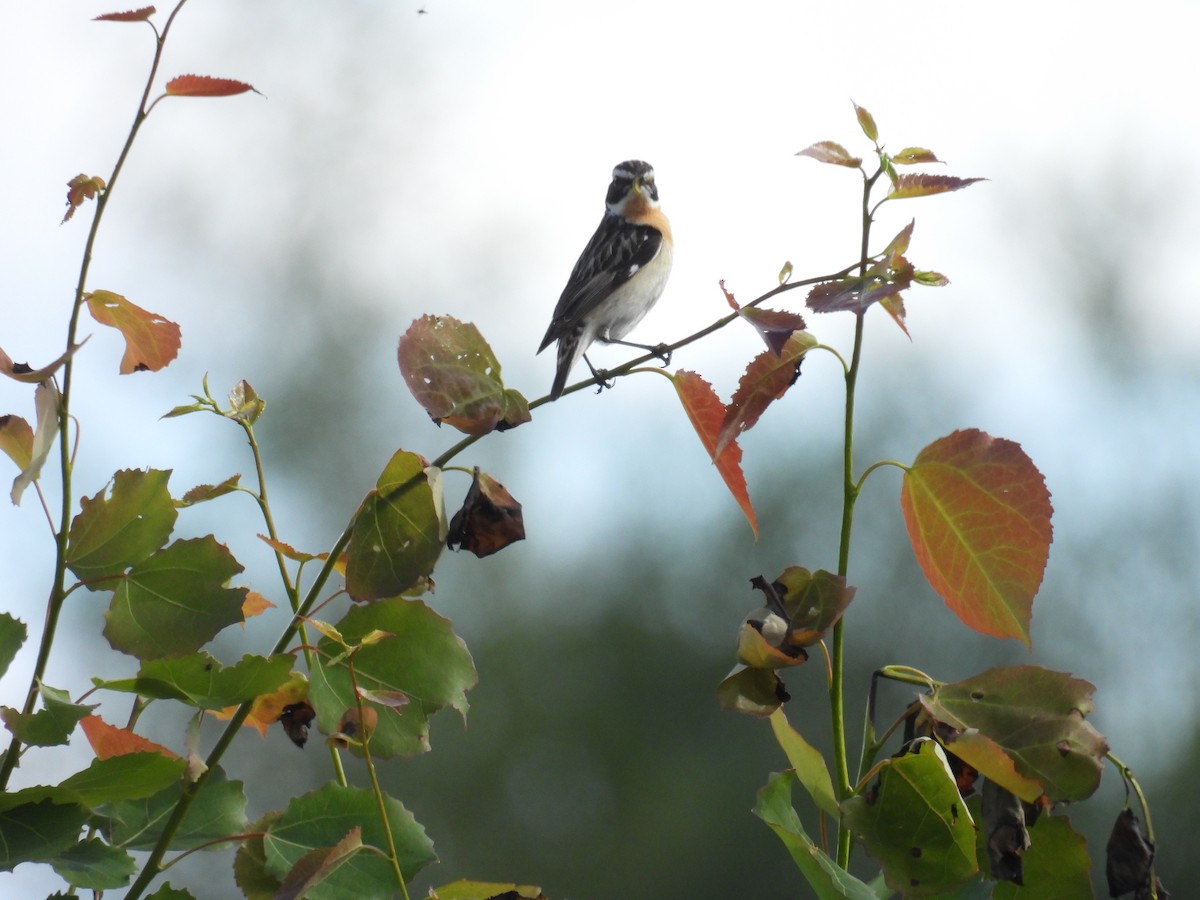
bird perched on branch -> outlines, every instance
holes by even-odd
[[[629,160],[615,166],[608,190],[605,215],[577,262],[555,308],[551,322],[538,353],[557,340],[557,369],[550,396],[556,400],[564,389],[569,373],[581,356],[598,379],[600,374],[586,357],[586,350],[595,340],[640,348],[670,361],[663,345],[649,346],[622,340],[646,315],[662,293],[671,269],[673,244],[669,222],[660,208],[653,167],[642,160]]]

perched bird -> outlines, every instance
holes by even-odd
[[[660,348],[621,340],[643,319],[662,293],[672,265],[672,238],[669,223],[660,208],[653,167],[641,160],[629,160],[616,165],[608,191],[605,216],[577,262],[555,308],[551,322],[538,353],[557,340],[557,369],[550,396],[556,400],[564,389],[570,371],[582,356],[595,377],[600,375],[584,354],[595,340],[640,348],[670,359]]]

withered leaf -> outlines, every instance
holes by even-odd
[[[451,519],[446,541],[450,549],[465,548],[481,558],[498,552],[513,543],[525,538],[521,504],[495,479],[475,467],[473,481],[462,506]]]

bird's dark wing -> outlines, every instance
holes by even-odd
[[[630,223],[619,216],[607,214],[578,260],[556,306],[550,326],[538,352],[574,327],[637,271],[655,258],[661,246],[663,236],[655,227]]]

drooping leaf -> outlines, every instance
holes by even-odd
[[[311,718],[295,712],[299,706],[305,705],[308,692],[308,680],[302,673],[292,673],[290,677],[275,690],[255,697],[249,713],[243,722],[244,726],[253,728],[258,731],[261,737],[266,738],[269,727],[278,721],[282,723],[291,740],[299,746],[303,746],[304,740],[297,740],[297,735],[307,735],[307,725]],[[230,719],[239,706],[229,706],[212,714],[219,719]],[[294,716],[296,721],[289,721]]]
[[[844,577],[822,570],[810,573],[805,567],[793,566],[787,568],[771,586],[782,606],[782,613],[790,626],[786,641],[789,646],[806,647],[816,643],[838,622],[855,595],[857,589],[848,585]]]
[[[34,434],[32,428],[24,418],[14,415],[0,416],[0,451],[4,452],[16,465],[19,470],[23,470],[27,468],[32,458]]]
[[[738,662],[753,669],[769,669],[776,670],[801,665],[808,660],[808,651],[787,643],[788,627],[786,620],[765,606],[752,612],[747,616],[739,633],[737,653]]]
[[[1037,782],[1051,801],[1079,801],[1091,795],[1098,785],[1108,744],[1084,717],[1093,710],[1093,686],[1085,681],[1037,666],[1013,666],[991,669],[967,679],[937,687],[932,694],[918,698],[928,713],[952,730],[946,741],[951,751],[994,780],[1021,796],[1021,792],[1005,783],[1003,770],[996,772],[994,755],[976,753],[977,743],[967,739],[977,734],[997,744],[1010,759],[1021,777]],[[965,739],[954,739],[955,731]]]
[[[254,591],[248,590],[245,595],[242,605],[243,628],[246,620],[255,617],[264,613],[268,610],[276,607],[276,605],[261,595]]]
[[[844,147],[834,141],[820,141],[809,146],[794,155],[812,158],[819,162],[851,168],[859,168],[863,162],[861,158],[851,156]]]
[[[124,12],[110,13],[101,15],[94,18],[93,21],[132,22],[139,21],[147,21],[156,11],[155,6],[147,6],[138,9]]]
[[[747,714],[762,718],[772,715],[790,697],[777,671],[769,668],[752,668],[738,664],[719,684],[716,691],[719,706],[722,710]]]
[[[3,809],[0,813],[0,872],[10,871],[23,862],[42,862],[58,857],[76,843],[89,815],[89,811],[77,803],[58,803],[50,798]]]
[[[142,562],[166,543],[178,516],[166,487],[171,471],[151,470],[123,470],[115,473],[109,495],[102,491],[91,498],[81,497],[81,511],[72,522],[68,538],[67,563],[72,572],[92,590],[112,589],[112,582],[96,582],[121,574],[132,565]]]
[[[171,79],[166,85],[166,94],[170,96],[211,97],[222,97],[236,95],[250,91],[260,93],[251,85],[237,80],[200,75],[188,74]]]
[[[992,900],[1038,900],[1043,897],[1058,900],[1093,900],[1091,868],[1086,839],[1074,830],[1066,816],[1042,815],[1031,828],[1030,846],[1023,856],[1023,874],[1024,886],[1009,882],[996,885],[991,895]]]
[[[984,847],[988,860],[990,873],[994,880],[1023,884],[1023,856],[1030,844],[1024,809],[1020,798],[989,779],[985,779],[981,791],[981,813]]]
[[[181,341],[181,331],[177,324],[130,302],[125,297],[109,291],[99,290],[85,295],[90,313],[96,321],[119,330],[126,340],[126,350],[119,366],[120,375],[142,371],[158,371],[165,367],[177,357]]]
[[[34,395],[37,424],[32,443],[29,461],[14,480],[10,495],[13,505],[19,505],[25,489],[40,477],[41,470],[52,448],[59,429],[59,408],[60,394],[53,381],[47,380],[38,385]]]
[[[770,717],[771,726],[776,739],[791,765],[797,779],[809,794],[818,808],[836,818],[840,818],[840,811],[834,792],[830,775],[824,757],[791,725],[782,709],[777,709]]]
[[[710,384],[694,372],[679,370],[671,377],[685,410],[705,449],[714,462],[718,471],[736,502],[742,510],[757,539],[758,531],[755,512],[751,503],[741,465],[742,451],[736,440],[731,440],[719,455],[714,456],[720,430],[726,416],[726,409],[713,390]]]
[[[6,612],[0,612],[0,677],[3,677],[16,654],[27,638],[27,628],[25,624]]]
[[[270,874],[282,880],[302,856],[313,850],[335,846],[354,828],[361,827],[363,844],[377,847],[386,846],[375,795],[368,791],[330,783],[315,791],[293,799],[284,814],[269,827],[264,840],[266,867]],[[306,895],[313,900],[340,900],[347,897],[390,896],[395,889],[395,875],[387,859],[372,853],[357,853]],[[432,845],[422,828],[402,804],[390,797],[384,797],[384,804],[401,869],[407,881],[436,858]]]
[[[409,756],[428,751],[429,717],[447,705],[465,716],[468,708],[466,693],[477,681],[474,664],[464,642],[452,631],[451,624],[420,601],[395,598],[351,609],[339,624],[339,630],[348,646],[363,644],[353,657],[358,686],[370,691],[402,693],[412,701],[399,708],[391,704],[367,704],[378,712],[378,723],[371,737],[372,757]],[[308,699],[316,710],[321,730],[329,734],[338,730],[345,711],[356,706],[354,687],[344,660],[332,666],[322,666],[312,672]],[[325,659],[338,655],[340,643],[326,636],[319,645]],[[364,644],[364,638],[376,631],[389,634]]]
[[[116,727],[105,722],[98,716],[92,715],[81,720],[81,727],[97,757],[102,760],[133,753],[152,752],[171,758],[179,758],[174,752],[137,734],[129,729]]]
[[[808,350],[817,345],[816,339],[806,331],[792,333],[778,353],[767,351],[757,356],[746,369],[728,406],[713,451],[714,458],[719,458],[729,444],[754,426],[770,404],[781,398],[798,378],[802,361]]]
[[[25,363],[17,363],[0,347],[0,373],[18,382],[29,384],[40,384],[50,379],[58,370],[68,360],[87,342],[88,337],[71,347],[51,363],[36,369]]]
[[[172,850],[187,850],[244,832],[246,824],[246,800],[242,782],[228,780],[219,766],[210,773],[203,787],[196,796],[171,843]],[[131,850],[151,850],[161,835],[163,827],[179,800],[185,783],[180,779],[175,784],[147,798],[117,801],[101,810],[113,821],[109,838],[112,845]]]
[[[845,824],[882,865],[888,886],[907,897],[936,896],[965,882],[978,872],[975,848],[975,827],[969,812],[958,791],[941,747],[929,739],[917,740],[912,750],[881,764],[877,784],[844,802]]]
[[[125,851],[111,846],[95,838],[88,838],[76,844],[49,861],[55,872],[67,882],[78,887],[99,891],[119,888],[128,884],[136,868],[135,862]]]
[[[796,331],[804,331],[806,326],[803,318],[795,313],[758,307],[742,307],[737,301],[733,293],[727,289],[723,279],[718,283],[728,304],[738,313],[739,317],[751,325],[762,338],[768,349],[777,356],[781,355],[789,339]],[[780,274],[781,283],[787,280],[793,270],[788,262]]]
[[[794,772],[774,773],[765,786],[758,791],[754,812],[782,841],[799,869],[820,900],[879,900],[879,895],[870,887],[841,868],[808,837],[791,803],[791,786],[796,777]]]
[[[351,598],[361,601],[397,596],[431,573],[443,547],[438,514],[425,470],[428,463],[416,454],[400,450],[393,456],[378,479],[377,488],[367,495],[356,517],[347,550],[346,585]]]
[[[925,196],[959,190],[986,179],[977,177],[967,178],[933,174],[909,174],[898,176],[893,190],[886,197],[890,200]]]
[[[297,900],[308,895],[346,864],[362,849],[361,828],[355,825],[339,842],[329,847],[320,847],[309,851],[297,860],[283,878],[274,900]]]
[[[88,705],[71,703],[68,693],[42,684],[39,693],[44,709],[27,715],[9,707],[0,707],[0,714],[7,729],[25,744],[35,746],[53,746],[66,744],[78,723],[96,708],[96,704]]]
[[[447,544],[450,549],[460,546],[481,558],[498,552],[516,541],[524,540],[525,535],[521,504],[512,497],[505,487],[475,466],[473,481],[462,506],[450,521]]]
[[[263,836],[267,829],[282,816],[282,811],[274,811],[247,825],[247,833],[254,836],[239,842],[235,856],[233,869],[236,883],[246,900],[274,900],[280,885],[279,879],[269,873],[266,868],[266,859]]]
[[[98,687],[138,694],[145,697],[179,700],[202,709],[217,710],[227,706],[239,704],[276,691],[291,677],[291,668],[295,661],[289,653],[269,657],[246,655],[234,665],[224,666],[206,652],[170,659],[158,659],[144,662],[136,678],[99,682]]]
[[[398,344],[398,358],[400,369],[409,390],[436,423],[444,422],[467,434],[480,435],[515,427],[531,420],[527,402],[517,391],[505,388],[501,379],[501,367],[490,347],[473,324],[460,322],[452,317],[427,315],[415,320]]]
[[[872,115],[869,111],[855,103],[854,106],[856,115],[858,122],[866,137],[873,142],[876,142],[878,138],[878,130]]]
[[[247,589],[224,586],[243,568],[224,546],[209,535],[202,538],[177,541],[133,566],[119,581],[106,616],[104,635],[113,648],[145,660],[181,656],[195,651],[227,626],[243,621],[241,609]]]
[[[885,297],[880,300],[880,306],[888,313],[899,328],[903,331],[905,335],[911,337],[906,324],[906,310],[904,300],[901,294],[897,293]]]
[[[970,428],[939,439],[922,450],[904,476],[901,503],[912,547],[928,581],[962,621],[976,631],[998,637],[1014,637],[1030,645],[1029,626],[1033,601],[1042,580],[1052,538],[1050,496],[1040,472],[1018,444]]]
[[[1136,890],[1139,898],[1149,896],[1149,888],[1155,851],[1154,845],[1148,841],[1142,831],[1139,820],[1133,810],[1127,807],[1122,809],[1114,823],[1106,848],[1106,879],[1110,897],[1119,897]]]
[[[816,312],[823,313],[846,311],[862,314],[873,304],[895,296],[912,285],[914,269],[902,255],[891,258],[886,258],[870,266],[865,276],[850,276],[814,286],[806,298],[806,304]]]
[[[88,176],[84,174],[80,174],[68,181],[67,204],[67,209],[60,224],[64,224],[72,218],[77,208],[81,206],[85,200],[93,199],[106,187],[104,179],[97,176]]]

